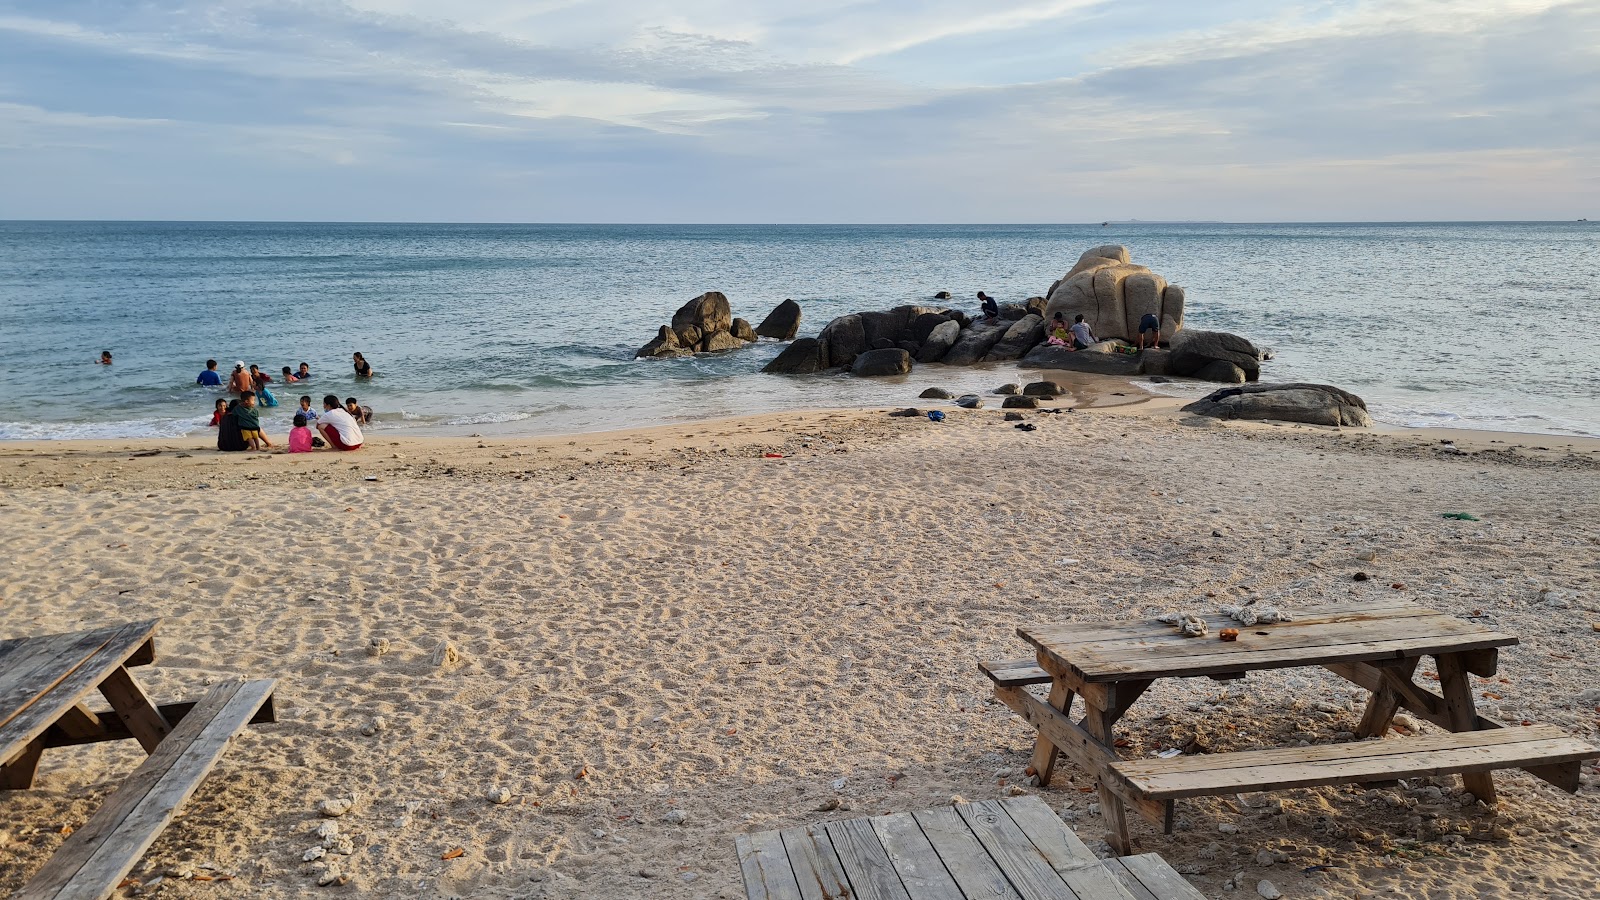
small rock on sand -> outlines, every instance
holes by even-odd
[[[673,825],[680,825],[685,823],[688,817],[684,811],[679,809],[674,809],[669,811],[663,816],[663,820],[666,824]]]
[[[431,652],[429,662],[432,667],[444,671],[448,671],[457,667],[462,661],[461,653],[450,640],[441,640]]]
[[[1257,887],[1257,894],[1265,900],[1277,900],[1283,896],[1281,892],[1271,881],[1263,879],[1258,882]]]
[[[510,802],[512,798],[512,793],[509,789],[502,786],[490,786],[485,793],[485,797],[489,802],[502,805]]]
[[[390,641],[386,638],[371,638],[367,650],[368,655],[374,657],[379,657],[389,652],[390,648]]]
[[[354,797],[340,797],[322,800],[319,806],[319,811],[323,816],[334,818],[345,815],[354,805],[355,801]]]

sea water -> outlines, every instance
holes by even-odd
[[[1187,327],[1236,331],[1276,351],[1262,378],[1332,383],[1361,395],[1384,423],[1600,435],[1600,225],[1584,223],[956,226],[727,226],[0,222],[0,439],[172,437],[204,431],[218,390],[193,383],[205,360],[254,363],[276,378],[282,366],[309,362],[315,378],[304,385],[273,385],[281,406],[263,416],[268,428],[286,428],[298,395],[354,397],[375,409],[383,431],[551,434],[788,409],[911,404],[925,385],[983,390],[1015,376],[1015,369],[921,367],[907,380],[767,376],[759,371],[784,345],[769,341],[727,354],[661,361],[631,358],[683,302],[709,289],[726,292],[737,315],[756,323],[785,297],[801,303],[805,336],[839,314],[931,300],[942,289],[973,310],[978,289],[1009,302],[1044,293],[1092,245],[1126,244],[1137,261],[1187,289]],[[362,351],[378,375],[357,381],[350,363]],[[114,352],[112,367],[93,364],[102,349]]]

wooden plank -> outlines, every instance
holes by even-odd
[[[1007,878],[953,807],[939,807],[934,809],[914,811],[912,815],[945,866],[947,871],[969,900],[1021,900]]]
[[[1216,756],[1230,758],[1227,765],[1204,770],[1161,771],[1145,765],[1146,761],[1114,764],[1110,769],[1112,776],[1131,790],[1149,797],[1171,799],[1229,793],[1241,790],[1272,790],[1467,772],[1482,772],[1500,768],[1546,765],[1600,758],[1600,750],[1567,736],[1503,740],[1499,743],[1474,742],[1465,746],[1452,746],[1451,738],[1507,734],[1538,729],[1521,728],[1407,739],[1391,743],[1418,745],[1408,752],[1358,755],[1345,757],[1310,754],[1303,761],[1251,765],[1253,753],[1270,753],[1278,751],[1247,751]],[[1326,750],[1338,748],[1318,747],[1301,750]]]
[[[1440,680],[1441,694],[1445,701],[1444,709],[1452,732],[1473,732],[1476,727],[1476,713],[1470,678],[1459,654],[1441,654],[1434,659]],[[1497,796],[1490,771],[1462,771],[1463,786],[1486,805],[1496,803]],[[1549,760],[1553,763],[1560,760]]]
[[[11,754],[10,747],[23,745],[43,735],[66,711],[76,706],[92,693],[107,673],[114,670],[146,641],[156,625],[155,619],[102,630],[112,632],[69,672],[55,681],[51,687],[0,727],[0,760]]]
[[[1000,807],[1032,842],[1040,853],[1059,875],[1078,869],[1097,867],[1100,861],[1077,836],[1044,801],[1034,795],[1000,800]]]
[[[735,837],[736,852],[740,865],[748,900],[802,900],[802,895],[779,833],[774,830],[752,834],[740,834]]]
[[[1028,838],[995,800],[958,805],[954,808],[1020,897],[1024,900],[1079,900],[1076,894],[1061,879]]]
[[[848,879],[855,898],[859,900],[911,900],[870,822],[864,819],[827,823],[825,829]]]
[[[36,739],[25,746],[10,759],[0,764],[0,790],[25,790],[32,787],[34,779],[44,746],[42,740]]]
[[[0,672],[0,729],[5,729],[17,717],[74,671],[98,649],[106,644],[113,635],[103,628],[95,632],[44,636],[13,653],[9,666]]]
[[[75,735],[70,735],[60,728],[60,720],[41,737],[46,749],[116,740],[132,739],[133,735],[112,711],[92,713],[99,721],[99,730]],[[159,704],[156,708],[170,725],[176,726],[196,705],[196,701],[181,701],[172,703]],[[273,698],[269,697],[247,725],[269,724],[276,721]]]
[[[1121,860],[1124,870],[1146,891],[1159,900],[1205,900],[1205,896],[1158,855],[1154,853],[1125,857]]]
[[[1464,636],[1445,636],[1433,639],[1411,638],[1400,640],[1381,640],[1332,646],[1245,651],[1195,657],[1143,658],[1131,656],[1119,661],[1108,662],[1093,671],[1083,670],[1089,682],[1118,681],[1134,678],[1192,677],[1222,672],[1247,671],[1387,659],[1399,659],[1409,656],[1504,646],[1509,638],[1490,632],[1479,638]]]
[[[163,717],[126,668],[120,666],[106,675],[99,685],[100,692],[126,728],[147,752],[151,754],[173,728]]]
[[[1569,737],[1560,729],[1549,724],[1454,734],[1430,734],[1301,747],[1282,747],[1174,757],[1170,759],[1146,758],[1116,761],[1118,769],[1149,774],[1216,771],[1223,769],[1246,769],[1259,766],[1400,755],[1439,748],[1489,746],[1533,740],[1549,740]]]
[[[1325,649],[1335,658],[1342,645],[1417,640],[1430,647],[1445,639],[1515,641],[1507,635],[1448,616],[1436,615],[1372,621],[1366,620],[1323,625],[1303,625],[1299,622],[1251,627],[1234,626],[1241,631],[1236,641],[1228,642],[1216,638],[1217,630],[1201,638],[1186,638],[1167,626],[1159,637],[1076,645],[1060,653],[1086,674],[1109,670],[1136,672],[1146,661],[1206,657],[1230,657],[1265,651]]]
[[[980,671],[998,685],[1008,687],[1024,686],[1035,684],[1049,683],[1052,679],[1050,674],[1037,666],[1036,662],[1032,658],[1022,659],[979,662]]]
[[[917,900],[965,900],[963,893],[945,867],[935,849],[909,812],[870,818],[870,823],[908,894]]]
[[[1047,787],[1052,779],[1055,765],[1060,753],[1043,732],[1038,732],[1031,761],[1031,766],[1040,787]],[[1052,684],[1048,701],[1050,706],[1069,717],[1074,697],[1073,693],[1063,680],[1055,680]]]
[[[1401,693],[1396,688],[1395,675],[1405,684],[1409,684],[1420,657],[1411,657],[1406,660],[1407,665],[1399,668],[1387,668],[1380,670],[1381,681],[1377,689],[1373,691],[1364,710],[1362,719],[1356,730],[1357,736],[1365,738],[1385,736],[1402,700]],[[1419,696],[1411,699],[1424,703],[1428,702]]]
[[[98,900],[111,894],[217,762],[240,728],[249,720],[272,693],[273,680],[230,683],[216,686],[83,826],[74,832],[38,873],[14,896],[15,900]]]
[[[1133,900],[1133,894],[1125,884],[1106,868],[1098,864],[1091,867],[1070,871],[1061,876],[1070,889],[1082,900]]]
[[[1146,889],[1133,873],[1127,870],[1124,860],[1136,857],[1112,857],[1102,861],[1103,867],[1121,882],[1123,888],[1137,900],[1162,900]]]
[[[842,900],[851,896],[848,880],[829,839],[823,827],[819,825],[785,829],[780,834],[798,885],[802,900]]]
[[[1351,663],[1324,663],[1322,667],[1370,691],[1375,691],[1385,683],[1384,669],[1371,662],[1355,662]],[[1401,706],[1420,717],[1444,728],[1449,728],[1449,718],[1443,712],[1444,698],[1413,684],[1416,694],[1426,695],[1426,705],[1413,702],[1402,696]],[[1502,723],[1480,715],[1477,720],[1477,730],[1504,727]]]
[[[1118,625],[1091,624],[1087,623],[1033,626],[1018,629],[1018,635],[1034,644],[1034,638],[1049,638],[1049,643],[1064,644],[1088,643],[1164,633],[1180,640],[1190,640],[1180,637],[1174,628],[1151,619]],[[1385,600],[1368,603],[1331,604],[1292,610],[1298,624],[1317,624],[1345,620],[1383,618],[1402,618],[1419,615],[1441,615],[1440,611],[1403,599]],[[1240,627],[1237,622],[1214,609],[1195,613],[1210,624],[1213,633],[1222,627]]]

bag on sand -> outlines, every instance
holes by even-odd
[[[248,445],[242,436],[242,432],[237,418],[230,414],[221,416],[218,427],[217,450],[234,452],[248,450]]]

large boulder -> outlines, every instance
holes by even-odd
[[[737,337],[729,331],[724,330],[710,333],[703,337],[699,348],[701,352],[720,352],[739,348],[745,346],[748,342]]]
[[[1029,383],[1023,387],[1022,393],[1027,396],[1055,396],[1067,393],[1066,389],[1057,382],[1045,380]]]
[[[1182,411],[1223,419],[1253,419],[1286,421],[1331,426],[1371,427],[1372,422],[1363,400],[1355,395],[1332,386],[1302,383],[1283,384],[1254,384],[1219,390],[1200,400],[1184,406]]]
[[[934,327],[923,341],[916,355],[916,361],[922,363],[934,363],[942,361],[961,336],[961,325],[953,320],[946,320]]]
[[[1258,380],[1260,367],[1260,351],[1248,339],[1230,333],[1211,331],[1183,331],[1173,336],[1167,374],[1185,377],[1199,377],[1213,362],[1220,361],[1233,364],[1243,373],[1245,380],[1252,382]],[[1214,368],[1209,371],[1215,373],[1223,370]]]
[[[755,329],[755,335],[784,341],[793,340],[797,333],[801,319],[801,306],[792,299],[786,299],[770,312]]]
[[[1022,358],[1020,367],[1068,371],[1121,376],[1132,376],[1140,374],[1139,358],[1131,355],[1113,352],[1075,351],[1063,346],[1040,344]]]
[[[746,319],[738,318],[734,318],[730,326],[729,333],[734,337],[741,341],[750,342],[757,340],[757,335]]]
[[[1247,380],[1246,373],[1238,366],[1231,362],[1223,360],[1212,360],[1196,372],[1191,377],[1206,381],[1234,384],[1244,384]]]
[[[1184,315],[1185,293],[1181,286],[1168,284],[1162,292],[1161,329],[1161,341],[1170,342],[1182,328]]]
[[[731,308],[727,299],[721,292],[713,291],[701,295],[683,305],[672,317],[672,326],[675,331],[680,331],[685,325],[695,325],[704,334],[730,330],[732,322]]]
[[[668,358],[687,355],[692,355],[694,351],[692,347],[687,348],[683,346],[676,332],[668,326],[661,326],[656,337],[641,348],[636,354],[636,358]]]
[[[1145,267],[1128,264],[1114,264],[1087,270],[1066,278],[1049,296],[1045,319],[1050,321],[1058,311],[1069,324],[1082,314],[1097,338],[1128,338],[1137,336],[1127,334],[1127,314],[1125,298],[1125,282],[1131,275],[1151,273]]]
[[[943,313],[927,312],[919,315],[909,324],[908,331],[909,339],[920,344],[925,342],[934,330],[940,325],[951,320]]]
[[[1139,326],[1145,314],[1156,316],[1159,322],[1163,309],[1163,294],[1167,285],[1163,277],[1152,272],[1131,274],[1124,282],[1125,313],[1124,332],[1127,339],[1136,342],[1139,336]]]
[[[763,368],[763,372],[773,374],[811,374],[822,370],[826,367],[821,356],[822,346],[817,338],[801,338],[792,342],[775,358]]]
[[[851,375],[869,377],[900,375],[911,373],[913,367],[911,355],[901,348],[868,351],[857,356],[851,367]]]
[[[823,368],[850,366],[856,357],[870,348],[860,314],[850,314],[833,319],[820,332],[817,339],[822,347]]]
[[[1002,339],[1012,323],[1002,322],[992,323],[976,322],[971,327],[962,330],[959,337],[941,361],[950,365],[970,365],[979,361]]]
[[[675,326],[675,332],[682,346],[692,349],[698,347],[705,335],[700,328],[692,324],[687,324],[682,326]]]
[[[1007,361],[1017,359],[1030,350],[1043,339],[1045,328],[1044,321],[1040,316],[1030,313],[1017,321],[1008,328],[1003,336],[983,357],[985,361]]]

